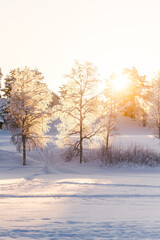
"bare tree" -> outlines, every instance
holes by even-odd
[[[91,63],[87,63],[81,64],[77,61],[75,61],[75,65],[72,69],[70,74],[65,76],[68,81],[66,84],[61,87],[61,91],[60,104],[56,108],[57,113],[57,117],[59,117],[61,122],[58,124],[57,129],[59,130],[60,134],[57,136],[58,138],[57,144],[62,146],[66,145],[70,146],[71,150],[71,157],[75,154],[79,154],[80,158],[80,164],[83,160],[83,148],[84,140],[90,141],[93,136],[98,132],[99,128],[95,123],[97,117],[96,100],[96,95],[95,91],[97,82],[98,82],[97,78],[96,69]]]

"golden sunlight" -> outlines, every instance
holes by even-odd
[[[118,74],[120,75],[116,75],[113,81],[113,87],[114,87],[116,91],[121,91],[125,90],[128,86],[129,85],[129,81],[125,76]]]
[[[130,83],[130,81],[127,77],[120,73],[115,73],[117,74],[111,74],[108,78],[110,81],[110,83],[112,87],[115,91],[123,91],[127,89]],[[106,87],[107,87],[106,82],[106,80],[101,80],[97,87],[97,91],[95,92],[99,93],[103,92]],[[103,79],[105,79],[105,75],[103,75]],[[102,77],[102,74],[101,75]]]

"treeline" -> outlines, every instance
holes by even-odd
[[[116,118],[118,118],[119,114],[132,117],[134,120],[138,119],[142,121],[143,126],[148,125],[153,128],[157,137],[160,138],[160,73],[157,74],[150,82],[146,81],[146,76],[140,76],[136,68],[124,69],[124,72],[130,81],[127,90],[117,94],[113,86],[113,75],[106,79],[106,85],[103,91],[98,93],[97,88],[101,84],[96,67],[90,63],[80,63],[76,60],[70,74],[65,76],[67,83],[60,87],[60,100],[58,105],[53,106],[52,93],[43,81],[44,78],[38,70],[32,70],[26,67],[12,70],[9,75],[5,78],[5,86],[2,90],[3,94],[3,98],[1,102],[1,116],[3,119],[6,127],[12,134],[11,140],[16,146],[18,151],[23,151],[23,165],[26,165],[26,150],[28,150],[45,147],[48,141],[53,139],[45,134],[49,129],[48,124],[57,118],[60,119],[59,124],[57,124],[58,133],[56,144],[61,147],[68,147],[67,159],[69,159],[76,155],[79,156],[81,164],[84,158],[83,153],[85,144],[94,144],[99,138],[107,155],[109,147],[109,138],[115,127]]]

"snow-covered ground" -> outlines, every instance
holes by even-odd
[[[10,137],[8,133],[4,131],[0,131],[0,239],[4,240],[13,239],[42,239],[65,240],[70,239],[77,240],[81,239],[88,240],[115,239],[119,240],[126,239],[160,239],[160,167],[153,168],[149,167],[133,168],[124,167],[122,168],[107,168],[101,167],[96,163],[89,162],[81,165],[76,161],[67,163],[62,159],[61,152],[53,145],[48,146],[43,152],[32,152],[28,154],[27,166],[23,167],[21,154],[17,153],[14,146],[10,145]],[[150,129],[141,127],[131,120],[122,121],[119,125],[119,129],[120,135],[113,138],[114,144],[124,144],[135,143],[158,150],[159,144],[158,140],[153,137]]]

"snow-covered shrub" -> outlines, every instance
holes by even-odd
[[[154,150],[146,149],[141,146],[135,145],[131,145],[127,147],[121,146],[114,146],[108,147],[107,151],[105,146],[103,146],[99,149],[95,148],[96,149],[84,149],[84,162],[96,162],[102,165],[107,166],[142,166],[144,165],[152,167],[155,166],[160,165],[160,158],[159,154],[155,151]],[[71,161],[75,161],[78,156],[78,154],[73,156],[73,149],[67,147],[63,153],[63,156],[66,162]]]
[[[103,145],[100,150],[98,152],[98,157],[104,165],[110,166],[111,165],[116,165],[120,164],[124,165],[131,165],[135,166],[142,165],[155,166],[160,164],[160,156],[155,151],[147,149],[144,149],[143,147],[135,145],[130,145],[130,146],[126,148],[121,146],[112,147],[114,146],[112,146],[107,149],[107,151]]]
[[[78,150],[73,147],[75,146],[69,146],[69,147],[65,149],[63,156],[66,162],[67,162],[71,161],[73,157],[75,157],[79,156],[79,151]]]

